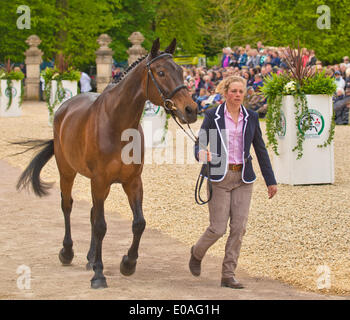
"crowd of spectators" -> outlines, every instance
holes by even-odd
[[[210,68],[202,67],[183,67],[185,83],[198,107],[198,112],[201,113],[207,109],[218,105],[223,102],[223,98],[220,94],[216,92],[216,87],[220,81],[226,77],[233,75],[239,75],[243,77],[247,80],[247,94],[244,102],[244,106],[257,112],[260,118],[264,118],[267,111],[267,101],[259,90],[263,85],[264,78],[274,73],[281,73],[288,69],[286,62],[286,48],[280,47],[266,47],[259,41],[255,49],[248,45],[244,47],[223,48],[221,64]],[[336,102],[342,99],[350,98],[350,66],[349,57],[344,57],[342,63],[331,66],[323,66],[321,61],[316,58],[314,50],[309,50],[303,47],[302,52],[302,62],[304,66],[308,65],[312,68],[314,72],[325,70],[326,74],[332,77],[337,85],[337,90],[332,101]],[[336,124],[347,124],[350,102],[336,111]]]

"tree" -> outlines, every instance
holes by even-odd
[[[177,45],[178,52],[192,54],[201,53],[203,46],[203,37],[201,31],[201,27],[203,23],[202,13],[200,4],[200,0],[162,0],[157,8],[156,23],[155,34],[160,37],[162,43],[170,43],[174,37],[177,39],[178,47]]]
[[[258,12],[258,1],[254,0],[244,0],[240,1],[234,0],[204,0],[202,3],[205,23],[202,29],[203,34],[205,38],[205,53],[209,56],[215,55],[222,50],[223,47],[243,46],[247,44],[252,44],[259,40],[260,33],[257,27],[255,29],[255,17]]]
[[[95,56],[95,52],[98,46],[96,41],[99,35],[118,25],[119,21],[113,15],[116,9],[120,7],[121,0],[95,1],[96,0],[27,0],[26,2],[30,9],[31,24],[30,29],[18,29],[16,22],[19,16],[16,12],[17,8],[22,4],[22,0],[15,0],[11,1],[7,1],[6,6],[1,5],[0,10],[0,31],[2,36],[0,38],[0,61],[10,57],[12,61],[20,62],[24,61],[24,53],[27,48],[25,41],[31,34],[37,34],[42,41],[40,47],[44,54],[44,60],[52,60],[58,52],[62,52],[66,57],[71,56],[71,64],[78,68],[83,68],[90,64],[94,64]]]

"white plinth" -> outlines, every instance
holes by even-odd
[[[147,101],[145,105],[145,112],[141,122],[142,127],[144,132],[145,144],[145,148],[166,148],[166,135],[167,131],[166,126],[167,119],[166,114],[163,107],[154,105],[148,101]]]
[[[55,106],[54,113],[59,108],[62,103],[76,95],[77,95],[78,86],[77,85],[77,81],[74,81],[62,80],[62,86],[65,91],[65,96],[62,101]],[[50,100],[50,102],[52,105],[57,94],[57,81],[52,81]]]
[[[1,80],[1,84],[0,105],[0,117],[17,117],[21,116],[22,112],[22,110],[20,106],[21,86],[21,81],[19,80],[12,80],[12,101],[10,106],[8,109],[9,95],[9,90],[7,87],[7,80]]]
[[[77,81],[74,81],[62,80],[62,86],[65,91],[65,96],[61,102],[58,102],[54,108],[54,114],[62,104],[69,99],[78,94],[78,86]],[[56,99],[56,103],[58,101],[57,92],[57,81],[53,80],[52,79],[51,83],[50,104],[53,105]],[[52,125],[53,117],[53,115],[51,118],[49,113],[49,125]]]
[[[303,155],[301,159],[297,160],[297,151],[293,152],[291,151],[297,144],[297,130],[299,130],[296,125],[295,114],[294,100],[293,96],[284,96],[282,102],[282,121],[284,130],[279,135],[277,139],[279,156],[274,155],[273,162],[276,179],[278,183],[293,185],[310,184],[327,184],[334,183],[334,147],[333,142],[325,148],[318,148],[317,145],[323,144],[328,138],[333,112],[331,96],[321,95],[306,95],[309,111],[312,114],[313,122],[312,128],[305,133],[305,140],[303,144]]]

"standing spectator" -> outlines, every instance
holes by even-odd
[[[240,55],[238,61],[238,66],[240,69],[244,66],[246,65],[248,56],[247,55],[244,48],[242,47],[240,47],[240,51],[239,49]]]
[[[342,63],[339,65],[339,70],[343,79],[346,79],[346,68],[347,70],[346,64]]]
[[[343,61],[347,67],[347,68],[350,67],[349,57],[348,56],[344,56],[346,57],[343,57]]]
[[[119,67],[115,67],[113,64],[112,75],[112,77],[115,82],[117,81],[122,74],[121,69]]]
[[[312,66],[316,65],[317,60],[315,55],[315,51],[314,50],[310,50],[309,59],[308,63],[306,63],[310,66]]]
[[[83,93],[88,92],[92,90],[91,83],[91,79],[87,73],[83,72],[81,72],[80,85],[81,89],[81,93]]]
[[[302,49],[303,54],[302,57],[302,62],[304,68],[307,64],[309,60],[309,51],[305,48]]]
[[[345,89],[348,90],[350,89],[350,67],[346,69],[345,76]]]
[[[223,49],[223,55],[222,59],[221,66],[224,68],[228,67],[230,64],[230,60],[231,48],[228,47]]]

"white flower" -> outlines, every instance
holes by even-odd
[[[291,81],[287,83],[284,87],[285,92],[288,94],[290,94],[296,91],[296,85],[295,81]]]

